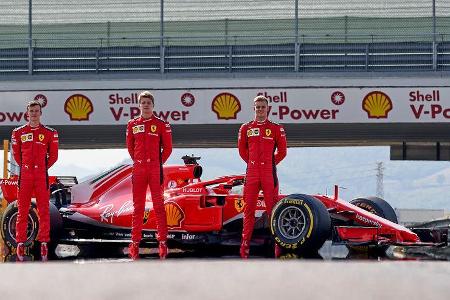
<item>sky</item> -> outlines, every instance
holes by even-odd
[[[380,175],[377,169],[378,164],[382,162],[383,174],[383,198],[389,202],[395,208],[440,209],[450,210],[450,163],[446,161],[390,161],[389,154],[389,147],[307,147],[303,148],[288,148],[288,155],[278,166],[278,176],[280,183],[280,193],[285,194],[297,193],[316,194],[332,194],[336,183],[339,187],[339,197],[348,201],[357,197],[377,195],[377,179]],[[60,150],[58,162],[49,170],[49,175],[59,175],[76,176],[80,180],[109,169],[120,163],[130,161],[127,149],[102,149],[100,150]],[[175,148],[166,164],[182,164],[181,156],[186,155],[193,155],[202,157],[199,162],[203,167],[203,180],[210,179],[224,175],[245,173],[245,165],[238,154],[237,148],[217,149],[179,149]],[[0,162],[3,166],[3,155]]]

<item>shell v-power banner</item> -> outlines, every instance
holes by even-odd
[[[174,124],[218,124],[246,122],[253,117],[253,98],[260,94],[266,96],[270,107],[269,118],[277,123],[383,123],[450,122],[450,87],[432,87],[422,88],[407,87],[371,88],[265,88],[194,89],[151,90],[155,97],[155,115]],[[44,107],[43,122],[49,125],[100,125],[125,124],[130,119],[139,115],[138,98],[140,90],[96,90],[50,91],[35,91],[0,92],[0,125],[12,125],[23,124],[27,118],[25,112],[26,103],[31,100],[40,101]]]

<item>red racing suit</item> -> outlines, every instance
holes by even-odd
[[[39,231],[36,239],[41,242],[48,242],[50,238],[49,189],[48,180],[48,169],[57,161],[58,155],[58,134],[56,130],[41,124],[35,128],[27,124],[13,130],[11,139],[14,159],[20,167],[19,187],[18,196],[18,212],[16,226],[16,239],[18,243],[24,243],[27,239],[27,230],[28,216],[32,195],[36,196],[36,203],[38,211],[39,225]]]
[[[133,242],[140,242],[142,235],[142,231],[147,187],[150,187],[152,202],[156,217],[156,221],[158,236],[158,241],[167,241],[167,225],[166,214],[164,206],[163,191],[162,185],[163,181],[162,165],[169,157],[172,151],[172,141],[171,128],[169,124],[153,115],[153,116],[147,119],[140,117],[130,120],[127,125],[127,129],[126,138],[128,151],[133,161],[132,183],[134,212],[132,218],[132,231],[131,233]]]
[[[240,156],[247,164],[246,176],[244,190],[244,214],[242,240],[248,245],[251,239],[255,221],[255,213],[259,191],[263,190],[266,211],[269,218],[278,195],[278,181],[276,173],[276,165],[285,158],[287,151],[286,135],[282,126],[267,120],[262,122],[252,121],[242,125],[239,131],[238,146]]]

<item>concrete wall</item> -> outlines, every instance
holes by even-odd
[[[397,209],[396,207],[395,211],[397,215],[399,223],[402,224],[408,225],[426,222],[443,218],[447,215],[444,209]]]
[[[446,87],[450,86],[450,74],[438,72],[434,73],[420,74],[408,73],[400,74],[378,73],[344,74],[340,73],[318,74],[269,74],[248,74],[216,75],[212,74],[204,75],[155,75],[151,74],[138,76],[122,74],[112,75],[75,75],[47,76],[43,75],[35,76],[12,76],[5,80],[0,80],[0,91],[50,90],[58,89],[163,89],[209,88],[246,87],[264,87],[269,88],[292,87],[401,87]]]

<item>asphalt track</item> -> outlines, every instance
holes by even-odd
[[[321,259],[265,259],[254,254],[249,260],[242,260],[235,254],[206,256],[201,254],[172,250],[168,260],[159,260],[155,249],[141,249],[141,259],[134,262],[124,255],[114,258],[69,258],[44,263],[38,262],[8,263],[0,264],[0,279],[1,299],[112,299],[243,299],[270,299],[274,300],[290,298],[301,299],[395,299],[403,298],[414,299],[447,299],[450,294],[450,250],[449,246],[432,249],[425,247],[390,247],[383,258],[349,255],[346,246],[332,246],[328,241],[319,252]],[[438,258],[442,261],[430,261]]]
[[[426,262],[422,261],[406,262],[373,262],[357,261],[349,262],[298,260],[281,261],[256,259],[244,261],[235,259],[229,260],[142,260],[135,262],[125,259],[112,261],[27,263],[10,263],[0,265],[1,289],[1,299],[153,299],[286,299],[290,298],[305,299],[447,299],[450,294],[450,264],[446,262]]]

